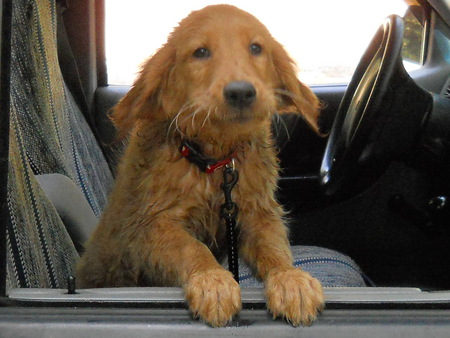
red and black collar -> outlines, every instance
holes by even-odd
[[[235,153],[231,154],[228,158],[221,160],[220,161],[206,156],[202,152],[199,145],[190,141],[184,140],[181,145],[180,148],[181,155],[185,158],[190,162],[198,167],[201,171],[206,173],[211,174],[218,170],[228,165],[233,162],[233,157]]]

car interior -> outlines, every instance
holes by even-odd
[[[310,86],[322,103],[321,126],[322,136],[315,134],[297,114],[284,114],[273,121],[273,133],[279,152],[281,171],[277,196],[289,213],[290,244],[321,247],[334,250],[351,257],[365,275],[366,287],[325,288],[326,308],[309,332],[323,328],[323,336],[348,336],[346,332],[332,329],[344,321],[362,335],[370,335],[379,330],[396,330],[399,326],[411,337],[419,333],[416,326],[431,325],[441,333],[450,327],[450,182],[448,175],[450,168],[450,5],[442,0],[406,0],[408,9],[403,17],[392,15],[381,23],[348,84]],[[208,336],[210,328],[190,317],[180,288],[77,289],[73,275],[75,265],[105,205],[114,180],[115,169],[125,144],[116,140],[115,130],[108,116],[109,111],[129,91],[130,85],[109,85],[105,51],[105,0],[2,0],[1,4],[0,143],[0,329],[6,336],[64,334],[68,336],[91,332],[121,336],[125,334],[167,336],[185,333]],[[272,320],[266,311],[262,288],[243,289],[243,313],[223,335],[243,334],[273,337],[294,329],[287,324]],[[421,66],[411,71],[405,70],[409,61]],[[394,325],[382,327],[383,321],[393,321]],[[373,324],[369,328],[361,323],[365,320]],[[400,311],[399,317],[388,311]]]

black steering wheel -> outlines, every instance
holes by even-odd
[[[359,167],[367,156],[367,146],[370,136],[376,125],[381,107],[381,103],[390,86],[400,60],[401,64],[401,53],[404,27],[403,19],[393,14],[384,20],[361,59],[344,95],[331,129],[322,162],[320,173],[320,179],[323,192],[327,195],[334,195]],[[376,147],[376,140],[370,139],[371,148]]]

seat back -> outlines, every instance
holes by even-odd
[[[98,217],[106,203],[108,193],[113,182],[113,177],[101,150],[84,117],[64,82],[58,62],[57,39],[56,4],[55,0],[18,0],[13,2],[12,30],[10,118],[10,144],[8,186],[8,207],[10,211],[10,218],[7,227],[7,287],[65,287],[67,277],[73,270],[78,254],[71,239],[58,214],[37,182],[34,175],[56,173],[64,175],[71,179],[83,193],[94,213]]]

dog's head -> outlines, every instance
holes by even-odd
[[[284,49],[270,34],[266,27],[250,14],[235,7],[227,5],[215,5],[193,12],[180,23],[170,36],[166,44],[144,64],[140,74],[129,92],[114,109],[112,117],[119,130],[121,136],[126,135],[137,119],[149,119],[157,121],[168,120],[169,129],[176,130],[186,137],[198,137],[203,134],[214,137],[228,133],[248,133],[256,129],[263,123],[270,123],[273,114],[283,112],[300,112],[312,127],[317,130],[317,119],[319,112],[318,100],[310,90],[298,80],[293,62]]]

